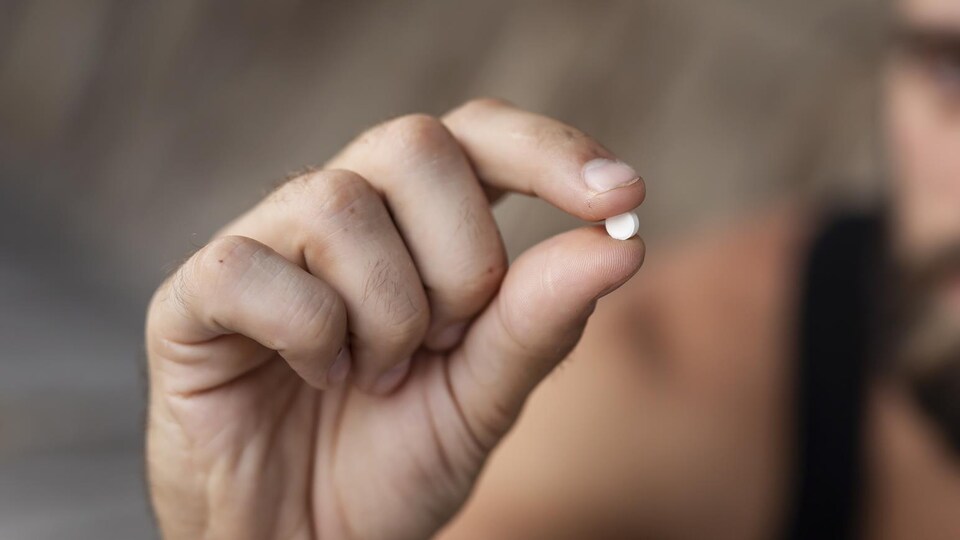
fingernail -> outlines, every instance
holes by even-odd
[[[328,370],[327,375],[328,384],[332,387],[336,387],[343,383],[346,379],[351,367],[351,355],[348,347],[342,347],[335,360]]]
[[[408,372],[412,360],[408,359],[380,375],[379,379],[375,382],[372,388],[372,392],[376,394],[383,395],[389,394],[401,382]]]
[[[460,342],[464,334],[467,327],[468,322],[461,322],[457,323],[452,323],[438,332],[433,340],[435,349],[440,350],[445,350],[451,348]]]
[[[639,175],[633,168],[622,162],[601,158],[590,161],[583,166],[583,179],[587,186],[594,192],[601,193],[631,184],[639,180]]]

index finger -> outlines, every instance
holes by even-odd
[[[469,102],[447,114],[442,120],[461,145],[492,198],[497,198],[504,190],[536,196],[573,215],[589,221],[597,221],[632,210],[641,204],[645,195],[645,182],[632,167],[620,161],[606,148],[582,132],[559,121],[519,109],[501,100],[482,99]]]

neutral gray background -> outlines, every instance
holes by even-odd
[[[699,228],[716,226],[777,198],[871,194],[878,176],[874,68],[884,23],[882,0],[427,1],[302,2],[292,1],[3,0],[0,9],[0,539],[152,538],[144,492],[141,447],[144,391],[141,340],[144,307],[153,288],[171,268],[228,219],[250,205],[289,171],[322,162],[361,129],[405,112],[439,113],[475,95],[493,95],[565,120],[596,136],[644,174],[650,195],[641,216],[651,251]],[[497,210],[511,253],[577,222],[532,201],[516,197]]]

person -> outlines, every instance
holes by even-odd
[[[507,191],[535,196],[579,218],[594,222],[636,208],[645,198],[645,185],[635,170],[577,129],[496,100],[473,100],[440,118],[407,115],[367,131],[326,164],[286,183],[222,230],[160,286],[149,305],[146,334],[150,383],[147,439],[148,490],[164,538],[661,538],[956,538],[960,536],[960,142],[960,4],[949,0],[904,0],[897,6],[902,28],[884,71],[884,114],[894,172],[885,206],[863,215],[831,215],[792,200],[658,254],[634,280],[646,252],[641,239],[613,240],[595,225],[572,230],[538,244],[509,265],[489,206]]]

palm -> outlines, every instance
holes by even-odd
[[[358,537],[376,537],[371,531],[389,531],[390,538],[423,537],[446,521],[465,499],[482,464],[486,451],[471,433],[458,412],[458,406],[447,382],[447,358],[437,355],[422,354],[404,386],[388,397],[375,397],[347,388],[325,393],[321,400],[317,462],[314,478],[315,516],[328,515],[333,504],[348,510],[340,516],[350,532],[367,531]]]
[[[370,396],[348,387],[322,392],[311,387],[283,362],[271,360],[236,380],[182,402],[178,417],[190,419],[187,436],[195,447],[207,449],[205,458],[235,471],[224,481],[234,486],[249,486],[250,493],[233,493],[251,504],[239,514],[251,518],[242,528],[256,527],[311,538],[315,531],[319,537],[408,538],[423,537],[440,526],[464,500],[486,454],[463,421],[447,381],[445,356],[420,354],[404,386],[388,397]]]

